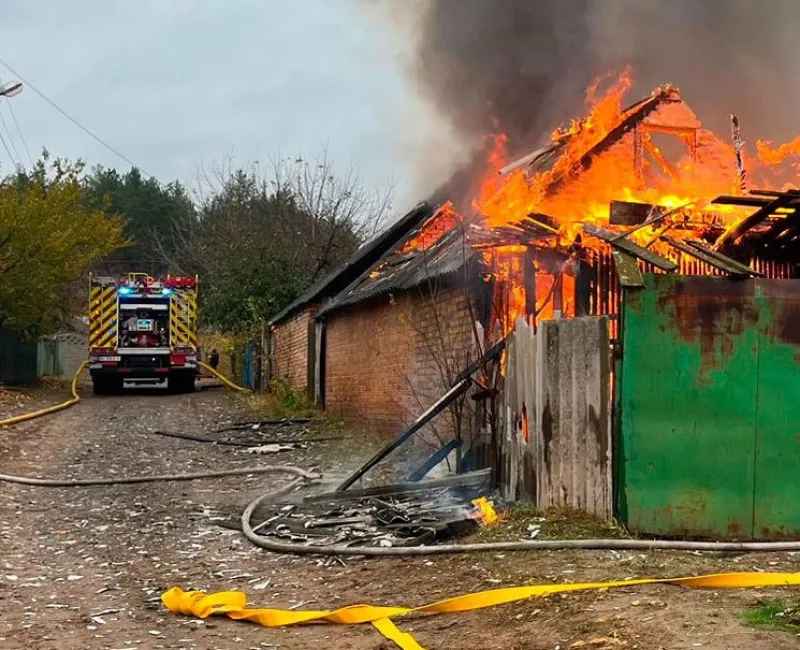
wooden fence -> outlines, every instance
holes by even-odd
[[[572,506],[604,519],[612,517],[611,409],[610,388],[611,365],[607,317],[587,317],[540,322],[536,332],[520,318],[507,351],[507,366],[502,402],[499,453],[499,481],[501,492],[506,499],[530,502],[543,509],[553,506]]]

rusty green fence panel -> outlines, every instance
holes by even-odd
[[[617,376],[617,505],[620,516],[632,530],[643,533],[765,538],[800,537],[800,390],[800,280],[732,280],[725,278],[674,276],[646,276],[643,290],[625,292],[622,313],[622,358]]]
[[[755,281],[731,281],[723,278],[652,275],[645,277],[645,289],[625,293],[622,317],[622,361],[618,381],[621,434],[618,444],[618,513],[632,531],[666,535],[750,535],[753,528],[757,381],[758,328],[747,315],[758,312]]]
[[[759,538],[800,537],[800,281],[758,279],[757,283],[759,300],[759,328],[761,335],[758,352],[758,381],[755,478],[754,536]]]

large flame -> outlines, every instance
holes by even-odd
[[[521,167],[502,177],[498,172],[506,161],[507,138],[499,136],[474,207],[490,228],[520,222],[532,213],[544,213],[558,219],[564,235],[570,240],[580,229],[579,224],[586,221],[608,224],[610,202],[614,200],[654,204],[668,208],[692,205],[695,213],[707,221],[736,222],[747,212],[730,207],[715,206],[711,211],[708,202],[718,195],[733,192],[737,182],[734,146],[701,127],[693,113],[681,102],[678,90],[669,85],[655,89],[650,99],[667,99],[648,129],[624,132],[625,121],[641,107],[641,102],[626,110],[621,101],[632,83],[627,71],[601,97],[597,97],[598,83],[587,92],[589,109],[587,117],[555,131],[551,138],[557,160],[547,171],[531,174]],[[758,142],[758,158],[746,161],[752,178],[760,168],[781,164],[787,157],[800,155],[800,138],[776,148],[765,142]],[[673,136],[675,145],[682,142],[684,153],[672,162],[657,144],[654,133]],[[618,141],[596,155],[588,155],[611,135],[621,135]],[[636,155],[647,158],[637,162]]]
[[[651,204],[663,212],[674,210],[675,216],[666,222],[642,228],[631,237],[656,252],[675,254],[657,238],[664,223],[674,238],[697,238],[716,227],[716,237],[752,212],[751,208],[710,205],[716,196],[741,192],[741,168],[737,167],[734,144],[703,128],[695,114],[682,102],[679,91],[671,85],[656,88],[649,97],[628,108],[623,108],[623,97],[631,86],[631,74],[627,70],[600,95],[598,81],[587,92],[588,115],[552,133],[550,147],[541,151],[551,162],[538,171],[523,164],[507,172],[509,143],[506,135],[498,135],[473,206],[486,231],[521,223],[532,215],[545,214],[557,222],[552,235],[530,244],[539,248],[550,246],[566,251],[588,222],[621,231],[620,227],[610,226],[610,203],[618,201]],[[523,265],[532,263],[525,256],[525,247],[504,246],[482,251],[485,264],[503,287],[503,299],[494,301],[502,306],[503,315],[497,318],[503,335],[513,329],[516,318],[530,310],[533,301],[526,300]],[[574,316],[574,277],[560,270],[538,268],[535,275],[536,311],[541,319],[552,318],[556,311]],[[779,147],[759,140],[755,157],[742,156],[751,184],[774,185],[775,169],[791,157],[800,157],[800,137]],[[783,165],[783,186],[793,185],[798,171],[795,167],[787,184]],[[595,240],[583,238],[582,246],[606,246]],[[669,156],[658,144],[670,147]]]
[[[534,215],[543,235],[511,245],[502,237],[479,243],[484,264],[495,281],[490,338],[496,340],[512,331],[519,316],[531,316],[536,320],[575,315],[575,278],[568,259],[579,249],[594,246],[606,250],[606,243],[582,235],[579,248],[573,246],[587,221],[621,233],[626,228],[609,224],[611,201],[649,204],[658,208],[653,216],[667,212],[667,220],[641,228],[630,237],[653,251],[673,256],[675,251],[658,239],[666,229],[675,238],[704,238],[713,241],[752,212],[752,208],[712,205],[711,201],[720,194],[742,193],[745,169],[751,186],[795,186],[799,169],[789,158],[800,159],[800,137],[782,146],[758,140],[752,158],[739,142],[741,161],[737,160],[737,145],[729,137],[723,138],[702,127],[698,118],[684,103],[677,88],[667,85],[654,89],[650,96],[624,109],[623,98],[632,85],[630,71],[626,71],[601,94],[599,81],[587,90],[587,115],[551,133],[550,144],[517,165],[509,165],[509,141],[503,133],[496,136],[482,181],[472,203],[474,213],[468,233],[473,226],[482,234],[519,225]],[[448,202],[399,250],[403,253],[429,250],[463,220]],[[543,262],[535,249],[556,248],[564,263]],[[514,232],[527,232],[518,226]],[[738,135],[738,120],[733,128]]]

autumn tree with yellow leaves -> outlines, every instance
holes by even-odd
[[[20,170],[0,181],[0,328],[9,328],[36,334],[46,333],[57,328],[60,321],[71,309],[72,293],[70,289],[85,278],[91,265],[127,243],[123,235],[124,221],[93,207],[86,199],[82,180],[83,164],[60,159],[51,159],[46,152],[31,171]]]

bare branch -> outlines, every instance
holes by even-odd
[[[265,168],[256,162],[244,168],[235,167],[232,155],[219,162],[199,167],[193,195],[197,218],[173,226],[171,235],[153,244],[154,254],[172,268],[184,272],[202,272],[207,287],[228,276],[229,288],[241,283],[230,278],[243,275],[243,264],[251,273],[253,291],[263,291],[264,295],[243,295],[242,299],[249,302],[248,313],[261,319],[269,318],[301,291],[340,264],[384,224],[391,208],[392,191],[371,191],[352,168],[340,172],[327,150],[323,149],[314,159],[272,157]]]

